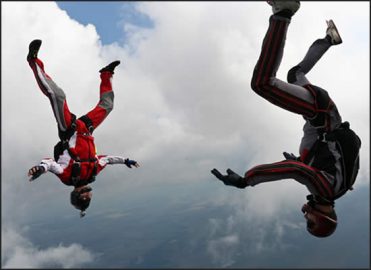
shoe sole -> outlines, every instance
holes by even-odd
[[[333,20],[329,20],[328,23],[328,27],[333,29],[338,40],[335,44],[339,44],[342,43],[342,39]]]

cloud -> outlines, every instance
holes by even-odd
[[[226,219],[216,218],[209,219],[208,229],[209,233],[207,244],[207,252],[211,259],[215,267],[233,267],[240,266],[242,261],[246,260],[248,261],[255,256],[259,258],[266,256],[267,258],[277,252],[284,252],[289,249],[293,249],[293,244],[286,239],[291,235],[296,235],[304,229],[305,223],[298,224],[287,214],[274,215],[264,218],[258,217],[253,213],[245,213],[242,215],[238,206],[232,206],[230,215]],[[263,205],[254,208],[264,209]],[[245,204],[250,204],[248,200]]]
[[[161,187],[169,183],[213,183],[210,171],[213,167],[224,169],[229,167],[241,174],[254,165],[282,160],[282,151],[297,153],[302,135],[303,119],[270,104],[250,90],[250,81],[271,11],[263,2],[165,2],[161,3],[141,2],[135,7],[153,21],[153,28],[142,28],[128,24],[123,26],[130,39],[123,44],[116,43],[103,47],[93,24],[84,26],[73,20],[53,2],[2,2],[2,56],[2,171],[3,219],[13,224],[25,224],[36,215],[53,216],[58,208],[58,213],[74,211],[68,203],[68,188],[59,183],[54,175],[44,175],[32,184],[27,182],[26,174],[28,169],[43,157],[52,156],[52,149],[58,139],[55,121],[48,101],[39,90],[25,59],[30,41],[36,37],[43,40],[40,56],[48,73],[66,93],[70,109],[78,115],[88,112],[98,102],[99,69],[114,59],[123,60],[114,75],[115,108],[104,123],[94,133],[99,153],[123,155],[137,160],[142,166],[134,171],[119,166],[108,167],[94,184],[95,191],[107,205],[113,196],[121,196],[125,192],[137,193],[151,185]],[[285,79],[287,71],[301,60],[311,43],[325,34],[325,19],[333,18],[341,31],[344,43],[330,50],[310,73],[309,79],[329,91],[345,120],[349,120],[363,141],[360,177],[355,184],[363,187],[369,184],[369,66],[365,60],[369,58],[368,10],[368,3],[304,3],[290,25],[284,57],[278,76]],[[235,250],[242,242],[242,237],[253,231],[258,233],[246,239],[256,244],[250,251],[263,250],[274,245],[274,239],[283,237],[291,225],[273,219],[277,213],[288,214],[298,210],[306,194],[306,188],[291,180],[269,184],[263,184],[243,193],[226,188],[215,197],[204,199],[216,205],[229,205],[235,210],[228,221],[216,220],[209,239],[209,253],[223,265],[232,265],[235,260],[226,250]],[[52,247],[40,250],[24,237],[8,229],[5,244],[6,264],[29,259],[33,253],[40,267],[56,263],[69,268],[52,254],[56,249],[68,253],[75,250],[86,251],[83,247],[76,245]],[[274,222],[273,237],[261,223]],[[235,227],[249,225],[244,233],[235,233]],[[7,242],[20,242],[19,249],[13,249]],[[40,214],[39,208],[46,205],[47,209]],[[53,260],[45,259],[39,254],[46,254]],[[14,213],[13,206],[18,205],[18,211]],[[19,197],[27,198],[20,203]],[[85,263],[74,259],[76,264]]]
[[[32,244],[28,239],[23,236],[13,228],[6,228],[2,227],[2,268],[74,268],[83,266],[94,261],[94,256],[90,251],[75,243],[68,246],[61,244],[55,247],[50,247],[46,249],[40,249]]]
[[[133,37],[125,43],[132,49],[115,44],[103,47],[93,25],[84,26],[71,19],[53,3],[16,3],[5,3],[5,22],[4,35],[11,36],[11,29],[26,29],[26,25],[30,25],[26,34],[17,37],[17,41],[10,39],[3,44],[3,62],[13,65],[12,69],[19,70],[16,81],[9,68],[3,71],[3,83],[4,117],[11,117],[14,121],[4,121],[3,138],[6,152],[16,155],[17,151],[10,151],[15,146],[29,150],[35,160],[50,152],[57,139],[56,125],[47,100],[40,92],[24,59],[29,41],[36,37],[41,37],[44,41],[40,54],[45,63],[47,71],[66,92],[70,109],[78,115],[85,113],[97,103],[98,69],[115,58],[123,60],[117,71],[113,80],[116,98],[114,111],[95,132],[98,152],[128,155],[145,163],[141,170],[152,169],[172,175],[174,171],[180,171],[179,177],[194,179],[189,166],[198,172],[209,171],[209,166],[228,166],[227,161],[232,159],[241,173],[252,165],[280,160],[283,149],[296,153],[300,143],[302,119],[270,104],[255,94],[250,88],[252,70],[257,59],[270,11],[264,4],[256,2],[236,3],[176,3],[166,2],[161,4],[142,2],[136,8],[152,20],[154,27],[150,29],[138,27],[132,30]],[[355,110],[350,106],[341,106],[346,116],[360,115],[354,119],[350,117],[355,129],[361,133],[364,140],[362,169],[368,168],[368,156],[364,149],[368,148],[367,115],[362,114],[368,106],[367,80],[355,80],[352,92],[343,90],[344,86],[332,74],[343,74],[336,64],[338,57],[352,57],[353,51],[344,41],[344,47],[334,48],[312,72],[310,79],[340,89],[329,92],[341,101],[356,97],[360,109]],[[313,6],[305,2],[299,16],[295,17],[291,25],[284,58],[279,76],[286,77],[285,72],[301,58],[314,38],[323,35],[325,28],[322,22],[313,21],[309,31],[302,31],[308,14],[312,14]],[[322,8],[315,12],[316,16],[325,18],[329,9],[341,25],[346,25],[332,4],[322,4]],[[17,120],[30,135],[24,138],[16,138],[11,134],[17,134],[19,127],[12,122]],[[368,74],[368,67],[358,70],[350,70],[345,77],[354,78],[355,72]],[[160,161],[169,157],[174,161],[172,169]],[[362,66],[360,57],[356,57],[351,60],[354,66]],[[350,34],[350,30],[344,28],[344,39]],[[38,119],[36,129],[29,119]],[[22,111],[30,111],[27,117],[23,117]],[[157,175],[162,182],[168,177]],[[42,23],[52,19],[53,24]],[[332,73],[327,74],[329,65]],[[340,5],[339,11],[346,8]]]
[[[235,253],[236,249],[238,249],[239,239],[237,235],[233,234],[232,235],[228,235],[220,238],[218,239],[212,240],[208,243],[207,250],[210,254],[214,262],[221,267],[227,267],[233,264],[234,262],[232,258],[234,253]]]

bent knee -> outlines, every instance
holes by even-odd
[[[54,93],[50,95],[53,96],[54,94],[54,97],[58,104],[63,104],[66,99],[66,96],[63,90],[58,87],[54,87],[52,90],[53,92]]]
[[[251,87],[254,92],[258,94],[266,93],[271,91],[272,86],[269,82],[269,80],[263,80],[257,81],[257,80],[253,78],[251,82]]]
[[[101,99],[99,105],[99,106],[106,110],[107,115],[113,110],[114,104],[114,93],[112,92],[106,92],[108,93],[104,93],[101,97]]]
[[[258,76],[258,74],[257,70],[254,70],[254,73],[250,84],[252,89],[255,93],[260,94],[260,95],[271,91],[272,87],[272,79],[274,79],[273,76],[268,76],[265,74],[260,74],[260,76]]]
[[[298,72],[301,68],[301,67],[297,65],[298,66],[295,66],[288,71],[287,78],[287,82],[290,83],[296,83],[294,82],[298,81],[298,77],[297,76]]]
[[[111,106],[105,108],[107,115],[113,110],[113,104],[111,104]]]

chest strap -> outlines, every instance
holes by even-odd
[[[79,120],[82,120],[80,121],[84,122],[85,125],[89,132],[92,134],[94,130],[93,122],[92,121],[87,115],[84,115],[80,117]]]
[[[95,181],[97,173],[97,169],[98,165],[96,161],[94,164],[94,166],[91,177],[88,179],[81,179],[81,163],[79,162],[75,162],[72,164],[71,179],[71,183],[76,187],[78,187],[86,185]]]

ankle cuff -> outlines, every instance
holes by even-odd
[[[287,9],[283,10],[275,14],[275,15],[290,19],[292,19],[290,18],[294,15],[293,12]]]

